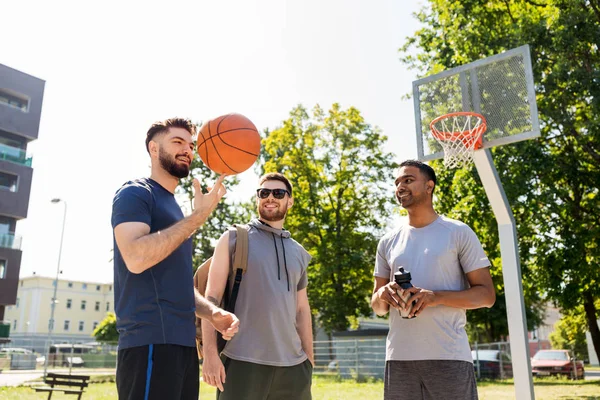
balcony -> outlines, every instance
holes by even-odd
[[[10,337],[10,323],[2,321],[0,321],[0,338],[6,338]]]
[[[16,250],[20,250],[21,248],[22,237],[20,235],[16,235],[13,233],[0,233],[0,248],[6,248]]]
[[[0,144],[0,160],[4,160],[29,167],[31,167],[32,163],[32,157],[27,155],[25,151],[19,148],[14,147],[3,144]]]

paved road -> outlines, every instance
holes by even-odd
[[[4,371],[0,373],[0,386],[18,386],[30,381],[38,379],[43,376],[43,370],[25,370],[23,371]],[[99,369],[95,370],[87,369],[88,370],[72,369],[72,374],[101,375],[111,375],[115,373],[115,369]],[[49,372],[62,373],[68,374],[69,369],[58,369],[54,370],[49,370]]]
[[[11,373],[0,373],[0,386],[18,386],[28,381],[34,380],[41,377],[44,374],[40,372],[40,373],[34,372],[36,373],[21,373],[17,374]]]

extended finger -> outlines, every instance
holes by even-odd
[[[203,373],[203,378],[204,382],[211,386],[215,386],[215,385],[211,377],[208,373]]]
[[[222,393],[224,391],[223,386],[224,381],[225,383],[225,372],[224,367],[221,367],[219,373],[219,374],[216,378],[217,386]]]
[[[388,288],[384,293],[384,300],[391,306],[395,308],[401,308],[404,302],[402,300],[397,294],[396,292]]]
[[[421,288],[415,287],[411,287],[406,289],[405,290],[413,294],[419,293],[421,292]]]
[[[418,303],[413,306],[411,314],[414,316],[418,316],[426,307],[427,306],[422,298],[417,302]]]
[[[195,195],[202,193],[201,187],[199,181],[195,178],[194,177],[192,184],[194,190],[194,194],[197,194]]]
[[[220,175],[217,179],[215,183],[215,186],[221,185],[222,184],[224,180],[227,175],[225,174],[221,174],[223,175]]]

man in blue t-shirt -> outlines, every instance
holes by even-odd
[[[114,271],[115,305],[119,343],[116,381],[120,399],[199,399],[199,365],[195,345],[195,315],[206,319],[229,340],[237,331],[239,322],[236,317],[207,301],[194,289],[192,263],[193,250],[191,237],[215,209],[226,191],[222,183],[225,176],[219,177],[214,186],[207,194],[203,194],[198,181],[193,182],[195,194],[193,212],[185,218],[173,195],[180,179],[188,176],[194,153],[193,137],[196,129],[188,119],[175,118],[153,124],[147,133],[146,147],[151,159],[151,177],[127,182],[116,193],[113,201],[112,224],[114,231]]]

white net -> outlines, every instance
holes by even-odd
[[[444,152],[444,165],[448,168],[462,168],[467,166],[472,162],[474,151],[481,147],[482,140],[482,136],[486,129],[486,122],[484,117],[475,113],[453,113],[435,119],[431,124],[432,135],[442,147]]]

